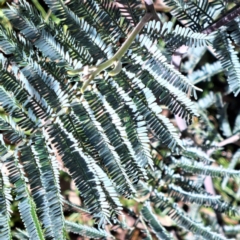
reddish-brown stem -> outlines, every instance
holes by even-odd
[[[209,34],[219,29],[220,27],[225,26],[230,22],[236,18],[236,17],[240,16],[240,6],[238,5],[237,5],[228,12],[223,16],[215,22],[202,31],[202,33]]]
[[[222,141],[217,144],[218,147],[222,147],[229,144],[236,143],[240,138],[240,134],[235,134],[237,135],[234,135]],[[211,155],[213,152],[213,150],[210,150],[207,152],[208,156],[212,156]]]
[[[223,16],[215,22],[200,32],[208,35],[209,34],[219,29],[220,27],[225,26],[230,22],[240,15],[240,7],[238,4]],[[172,62],[175,67],[175,68],[179,70],[184,53],[178,54],[179,51],[181,47],[175,51],[172,57]]]

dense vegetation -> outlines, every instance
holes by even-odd
[[[218,240],[236,238],[239,231],[238,203],[240,199],[238,162],[239,158],[240,120],[239,106],[240,76],[239,48],[240,42],[240,7],[237,1],[179,0],[167,0],[159,6],[159,1],[146,0],[141,3],[134,0],[73,0],[65,2],[58,0],[45,0],[40,6],[36,0],[32,3],[22,0],[3,9],[5,18],[0,27],[0,188],[0,239],[73,239],[71,232],[84,237],[106,239],[114,236],[118,239],[209,239]],[[76,189],[76,197],[80,199],[79,205],[67,200],[63,194],[63,178],[73,179]],[[19,213],[23,226],[16,220]],[[83,218],[87,218],[87,223],[83,224]],[[229,108],[225,101],[230,102]]]

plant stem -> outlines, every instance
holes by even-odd
[[[240,138],[240,134],[236,134],[232,136],[226,139],[225,139],[222,141],[218,143],[217,142],[217,146],[222,147],[226,145],[236,143]],[[207,153],[210,157],[211,155],[211,154],[215,151],[211,149],[210,150],[209,149]]]
[[[136,37],[140,32],[148,21],[153,17],[153,14],[148,12],[147,12],[138,24],[134,29],[126,40],[121,47],[115,54],[112,58],[108,60],[97,66],[95,71],[91,73],[87,80],[84,83],[81,90],[82,94],[84,92],[86,88],[93,79],[101,72],[114,64],[114,62],[115,62],[119,61],[129,48]],[[74,70],[76,71],[68,71],[71,73],[76,72],[79,70]]]
[[[85,76],[86,80],[85,80],[81,89],[82,94],[83,93],[89,84],[99,73],[113,65],[115,65],[115,69],[112,71],[114,75],[118,74],[121,70],[121,64],[119,64],[120,61],[122,57],[126,52],[129,48],[136,37],[141,31],[149,20],[154,19],[158,21],[160,21],[160,20],[154,8],[154,4],[152,0],[144,0],[146,11],[145,15],[143,17],[120,48],[111,59],[108,60],[97,66],[90,68],[92,69],[87,76]],[[77,69],[69,71],[68,70],[68,74],[73,74],[78,73],[83,71],[83,68],[79,69]]]
[[[220,27],[225,26],[230,22],[236,18],[236,17],[240,16],[240,6],[238,5],[237,5],[228,12],[223,16],[215,22],[202,31],[202,33],[209,34],[219,29]]]
[[[42,6],[39,2],[38,0],[31,0],[32,2],[35,6],[41,13],[44,19],[45,17],[46,19],[47,14],[43,7]]]
[[[155,4],[154,3],[154,7],[157,12],[166,12],[164,13],[169,12],[173,9],[172,8],[165,5]],[[142,9],[146,9],[145,5],[144,4],[140,4],[139,8]]]

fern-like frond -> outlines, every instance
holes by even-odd
[[[129,27],[129,23],[126,18],[122,17],[121,13],[117,5],[110,0],[96,0],[99,6],[104,12],[106,14],[105,21],[108,26],[110,25],[114,30],[113,33],[119,34],[117,35],[124,38],[130,30],[131,32],[132,26],[130,25]]]
[[[173,158],[172,159],[174,163],[177,166],[182,168],[184,170],[182,171],[189,172],[195,174],[205,175],[215,177],[223,177],[227,176],[231,177],[235,177],[239,176],[240,172],[240,171],[236,170],[232,170],[226,169],[222,167],[215,167],[206,165],[201,162],[190,161],[189,159],[182,157],[181,160],[177,160]]]
[[[64,66],[70,69],[73,67],[81,67],[80,60],[84,63],[91,59],[87,50],[82,47],[76,42],[74,38],[69,36],[68,31],[65,33],[61,25],[60,28],[58,25],[51,21],[46,25],[46,23],[36,11],[25,1],[21,1],[21,5],[18,5],[13,8],[12,7],[12,11],[7,11],[6,14],[9,15],[15,27],[25,32],[27,27],[25,19],[28,19],[35,26],[36,34],[34,39],[23,33],[26,38],[42,51],[43,54],[47,57],[58,62],[58,66],[62,67]],[[17,16],[21,16],[23,22],[19,25],[19,21],[16,21]],[[76,61],[76,55],[80,57]],[[84,56],[80,53],[87,54]],[[42,28],[45,27],[45,30]],[[31,29],[28,30],[31,32]]]
[[[60,239],[62,239],[63,234],[61,226],[60,228],[53,229],[54,224],[50,216],[50,210],[49,206],[48,201],[49,200],[45,194],[46,189],[44,189],[43,184],[43,177],[38,169],[37,159],[35,159],[33,152],[32,154],[31,146],[24,145],[26,146],[23,146],[19,149],[21,153],[21,161],[23,165],[25,171],[28,176],[29,183],[33,199],[36,205],[37,213],[42,224],[42,226],[45,231],[45,236],[50,238],[55,236]]]
[[[5,8],[4,13],[15,27],[20,30],[23,35],[28,39],[32,41],[33,41],[39,38],[40,37],[40,33],[39,31],[31,20],[28,19],[21,15],[21,14],[17,9],[17,5],[13,5],[8,8],[10,9],[6,9]]]
[[[192,117],[198,115],[194,103],[190,99],[186,97],[185,93],[178,89],[173,86],[165,80],[164,76],[159,75],[160,68],[158,66],[154,66],[154,62],[148,61],[150,62],[145,63],[146,69],[149,67],[151,68],[154,67],[152,71],[154,78],[150,77],[150,82],[149,80],[149,76],[145,71],[139,77],[126,71],[126,73],[130,79],[131,79],[138,90],[146,89],[145,91],[147,92],[147,87],[151,90],[154,95],[160,102],[168,107],[171,112],[184,118],[187,122],[191,122]],[[149,97],[150,91],[148,91],[146,97],[151,103],[152,98]],[[146,84],[146,88],[144,85]]]
[[[64,231],[64,220],[62,206],[62,202],[60,192],[58,165],[56,159],[51,155],[51,150],[47,147],[45,139],[42,135],[38,133],[33,138],[33,143],[31,147],[32,154],[34,155],[36,167],[39,169],[37,173],[34,174],[34,178],[35,180],[38,173],[40,175],[39,179],[41,180],[41,184],[37,185],[42,187],[44,190],[46,198],[46,204],[45,208],[42,212],[46,213],[48,208],[49,213],[49,217],[50,221],[48,219],[50,225],[47,230],[48,231],[52,228],[52,233],[55,238],[61,239]],[[33,161],[29,162],[31,163],[27,163],[27,168],[32,170],[31,165]],[[33,184],[36,181],[32,180]]]
[[[206,96],[198,100],[198,104],[201,109],[206,109],[213,105],[216,101],[216,98],[213,92],[209,92]]]
[[[89,159],[91,164],[91,168],[96,177],[96,181],[99,181],[101,184],[101,188],[103,192],[101,195],[101,199],[105,198],[108,203],[111,210],[111,217],[112,221],[118,214],[121,209],[121,204],[118,199],[118,195],[116,191],[118,184],[122,184],[122,182],[128,181],[128,179],[120,178],[116,177],[115,172],[119,170],[121,171],[123,170],[112,166],[110,163],[111,160],[113,164],[117,161],[113,158],[117,156],[117,155],[112,148],[109,143],[100,133],[99,135],[98,126],[96,127],[92,124],[91,119],[88,115],[88,112],[84,108],[79,102],[74,102],[71,106],[73,111],[68,115],[61,115],[60,117],[62,122],[63,122],[67,132],[71,132],[75,138],[75,141],[79,141],[85,153],[89,154]],[[101,213],[100,213],[94,217],[101,219]],[[101,167],[95,163],[96,162],[101,163]],[[100,225],[104,223],[104,221],[99,223]],[[129,189],[125,190],[129,192]],[[102,167],[104,170],[103,172]],[[83,211],[86,212],[87,210]],[[120,190],[121,193],[121,187]]]
[[[150,151],[150,147],[148,143],[148,138],[146,122],[141,114],[137,111],[137,107],[133,100],[129,96],[128,94],[124,92],[118,84],[112,79],[108,79],[108,84],[106,81],[102,81],[98,82],[98,86],[101,92],[105,95],[112,107],[114,107],[124,121],[122,123],[126,128],[127,134],[131,142],[137,158],[139,163],[142,167],[146,167],[148,164],[152,169],[152,161]]]
[[[179,186],[186,191],[195,191],[196,193],[207,194],[207,193],[202,187],[202,183],[197,181],[192,180],[189,178],[188,177],[184,177],[178,174],[172,174],[166,173],[166,177],[163,179],[168,183],[172,183],[176,186]],[[166,166],[165,169],[167,168]]]
[[[240,91],[240,65],[239,60],[237,56],[237,52],[235,51],[231,41],[227,33],[223,31],[218,31],[216,37],[213,42],[213,46],[216,50],[217,55],[222,65],[222,66],[226,71],[227,80],[229,84],[230,90],[234,93],[235,97]]]
[[[68,169],[79,191],[88,210],[92,213],[95,218],[99,219],[99,223],[100,225],[104,224],[109,221],[110,215],[109,206],[106,202],[106,196],[103,190],[99,191],[97,190],[102,189],[102,182],[101,178],[105,179],[105,175],[96,172],[96,168],[94,160],[89,156],[83,153],[82,149],[78,147],[77,140],[73,137],[72,133],[67,132],[67,131],[63,126],[63,124],[59,118],[55,121],[60,125],[55,124],[50,127],[47,131],[49,135],[52,139],[52,144],[54,144],[65,165]]]
[[[212,64],[207,64],[201,67],[201,69],[199,70],[194,71],[191,75],[188,76],[191,81],[195,84],[196,84],[203,81],[210,81],[211,77],[221,72],[223,72],[223,68],[220,62],[218,61]]]
[[[103,100],[101,95],[99,96],[96,95],[91,92],[92,93],[88,92],[85,95],[85,97],[89,103],[90,108],[91,106],[92,112],[96,117],[101,125],[102,128],[106,137],[106,139],[109,139],[109,143],[111,143],[115,150],[116,151],[115,156],[119,156],[119,160],[121,161],[121,164],[126,166],[126,173],[129,179],[130,179],[134,182],[137,181],[138,176],[142,176],[138,173],[139,167],[136,161],[132,159],[133,156],[124,142],[120,132],[119,125],[114,122],[118,120],[113,118],[112,114],[115,114],[110,110],[112,110],[108,103]],[[93,117],[92,120],[94,120]]]
[[[231,88],[236,94],[240,91],[237,54],[234,50],[230,38],[237,42],[237,27],[231,28],[230,24],[216,34],[213,44],[220,60],[212,65],[206,65],[199,71],[193,71],[214,36],[202,34],[202,30],[211,24],[224,6],[217,0],[212,3],[206,0],[195,1],[166,0],[170,5],[174,6],[182,25],[173,28],[172,24],[166,21],[166,14],[159,15],[159,22],[152,21],[147,24],[151,14],[158,18],[152,5],[152,14],[147,6],[157,3],[151,0],[145,0],[147,11],[139,8],[140,1],[128,0],[74,0],[66,2],[59,0],[43,0],[51,14],[44,17],[25,0],[20,0],[4,11],[13,25],[13,32],[0,27],[0,127],[0,159],[6,168],[22,220],[27,231],[13,231],[13,237],[24,239],[65,239],[68,231],[90,238],[111,238],[104,230],[107,224],[114,224],[128,231],[126,224],[119,218],[122,208],[120,197],[132,198],[140,202],[146,202],[141,210],[139,219],[145,227],[146,239],[151,239],[154,233],[159,238],[172,239],[160,222],[153,208],[159,207],[161,212],[165,210],[180,226],[206,239],[221,240],[225,238],[214,233],[192,219],[178,207],[175,201],[195,203],[224,212],[235,212],[235,208],[221,201],[219,196],[208,195],[204,188],[202,178],[195,181],[195,175],[207,175],[219,177],[232,177],[239,176],[239,171],[210,166],[212,159],[204,152],[220,137],[208,118],[206,108],[217,101],[220,116],[225,115],[223,104],[218,96],[209,95],[197,103],[191,101],[190,97],[197,97],[195,83],[226,70]],[[9,206],[10,192],[3,168],[0,174],[0,238],[10,236]],[[64,164],[63,170],[71,177],[77,188],[82,206],[77,206],[63,199],[60,188],[58,161]],[[73,207],[78,211],[90,215],[99,229],[65,221],[64,217],[63,204]],[[171,52],[182,45],[189,45],[188,61],[185,65],[185,75],[169,63]],[[169,114],[178,115],[189,123],[200,113],[202,117],[180,136],[170,119],[161,111],[167,107]],[[184,141],[185,133],[198,135],[203,142],[196,147],[195,141]],[[124,209],[135,218],[136,214],[130,210]],[[226,136],[230,136],[232,130],[228,131],[224,130]],[[240,128],[236,125],[233,132],[238,133]],[[227,121],[220,119],[221,126]],[[149,201],[156,205],[150,206]]]
[[[146,93],[146,99],[148,99],[148,102],[145,102],[140,98],[136,96],[134,97],[133,101],[141,115],[145,118],[144,119],[155,136],[163,143],[173,150],[177,147],[182,145],[182,144],[177,134],[175,129],[172,125],[167,118],[158,113],[162,110],[156,105],[154,96],[149,95],[151,93],[147,88],[144,92]],[[121,73],[121,75],[114,77],[114,80],[118,81],[119,85],[114,83],[114,87],[118,92],[119,86],[122,94],[129,95],[128,92],[141,92],[144,86],[142,84],[140,89],[130,84],[127,75]],[[168,131],[171,135],[167,134]]]
[[[9,172],[9,179],[12,184],[14,184],[16,196],[16,200],[18,200],[19,201],[18,206],[18,210],[19,208],[20,215],[23,221],[28,234],[31,239],[44,240],[44,233],[37,215],[36,206],[31,196],[26,183],[28,180],[24,175],[24,173],[20,164],[18,160],[19,156],[18,155],[18,151],[16,151],[14,155],[14,156],[9,157],[6,161],[6,166]]]
[[[202,47],[210,45],[210,43],[214,36],[212,35],[208,35],[200,33],[194,32],[189,28],[184,28],[178,25],[173,28],[173,23],[171,22],[165,22],[161,28],[161,30],[159,26],[160,23],[154,20],[154,21],[149,22],[147,27],[146,28],[146,34],[154,40],[159,40],[160,36],[164,39],[166,48],[173,52],[178,48],[183,45],[189,46],[192,47]],[[158,32],[159,37],[157,39],[156,32]]]
[[[193,160],[193,159],[197,161],[202,161],[204,163],[208,163],[208,164],[214,161],[200,148],[187,146],[183,146],[186,148],[182,151],[182,155],[188,158]]]
[[[138,153],[134,151],[134,148],[130,140],[130,136],[127,134],[127,130],[125,126],[124,127],[121,119],[122,119],[118,114],[116,110],[120,107],[121,108],[124,106],[118,106],[116,107],[112,105],[112,102],[108,102],[106,97],[99,92],[98,92],[96,88],[94,91],[96,94],[103,107],[101,108],[106,111],[105,112],[109,114],[109,118],[110,118],[119,136],[119,142],[121,141],[124,148],[122,146],[121,149],[119,144],[117,144],[112,146],[116,146],[118,145],[118,150],[119,154],[124,152],[128,152],[128,154],[121,158],[124,159],[123,165],[129,165],[126,168],[128,172],[128,168],[132,165],[132,169],[135,169],[136,172],[138,172],[138,177],[146,177],[146,173],[144,169],[142,167],[140,163],[141,159],[136,158],[137,154]],[[132,159],[128,161],[127,163],[127,159]],[[115,140],[116,142],[116,137]],[[129,170],[132,171],[134,170]]]
[[[90,227],[83,225],[68,221],[65,222],[66,226],[66,229],[67,231],[75,233],[88,238],[95,239],[111,237],[108,233],[103,230],[98,230],[92,227]]]
[[[68,96],[65,89],[69,92],[69,88],[62,88],[62,84],[57,81],[53,76],[44,71],[40,65],[36,62],[31,60],[25,54],[21,53],[21,49],[17,49],[17,42],[15,42],[16,47],[17,51],[17,55],[13,56],[14,60],[25,67],[20,70],[17,66],[11,66],[13,74],[9,73],[3,71],[4,76],[3,80],[4,86],[8,91],[16,91],[20,92],[16,95],[18,101],[26,108],[30,111],[30,110],[39,118],[45,119],[53,112],[53,108],[59,108],[61,104],[66,106]],[[19,78],[22,86],[19,86],[19,81],[16,79]],[[9,84],[9,80],[11,80],[12,84]],[[40,81],[42,84],[39,85]]]
[[[19,86],[19,82],[17,79],[14,75],[17,71],[18,73],[18,68],[15,66],[11,66],[11,71],[7,71],[8,68],[10,68],[10,63],[9,65],[8,63],[1,66],[0,74],[1,78],[1,84],[4,88],[6,91],[11,92],[14,94],[20,103],[24,103],[28,98],[28,94],[24,89]],[[0,54],[1,60],[7,60],[2,56],[4,55]]]
[[[186,21],[186,25],[194,31],[198,31],[199,32],[206,26],[213,22],[213,17],[214,11],[211,11],[209,1],[207,0],[202,0],[198,1],[194,0],[193,1],[175,0],[165,0],[165,2],[168,6],[172,7],[172,12],[177,18],[178,19],[182,21]]]
[[[128,20],[131,24],[132,26],[136,26],[139,21],[139,19],[142,15],[142,10],[139,9],[140,1],[130,0],[117,0],[118,9],[120,10],[122,16]]]
[[[75,69],[77,67],[83,67],[79,64],[85,65],[93,63],[93,59],[89,51],[84,47],[73,37],[72,36],[69,31],[62,28],[62,26],[59,26],[53,22],[49,22],[49,29],[55,37],[58,42],[64,47],[64,52],[67,52],[70,56],[68,60],[70,65],[71,63]]]
[[[42,70],[38,63],[34,62],[33,63],[30,59],[27,66],[22,69],[21,71],[31,85],[40,95],[40,96],[44,96],[44,100],[46,101],[46,107],[45,105],[46,111],[47,113],[51,114],[53,110],[51,109],[61,106],[61,104],[66,104],[67,95],[65,96],[64,92],[61,91],[59,83],[51,76]]]
[[[221,196],[211,196],[210,194],[196,193],[191,191],[191,192],[183,190],[181,187],[171,184],[168,186],[169,196],[170,196],[177,200],[182,200],[180,201],[187,202],[196,203],[202,206],[212,207],[212,208],[222,212],[230,212],[228,213],[234,212],[232,213],[236,212],[236,209],[230,205],[225,203],[221,198]]]
[[[41,117],[42,119],[46,119],[49,115],[51,112],[47,103],[45,99],[37,92],[33,86],[31,86],[26,78],[23,74],[17,67],[13,67],[12,69],[12,73],[4,74],[3,77],[2,81],[3,83],[3,87],[9,92],[15,92],[19,94],[15,94],[16,100],[21,104],[22,108],[31,110],[37,118]],[[11,88],[8,87],[11,82]]]
[[[68,94],[69,100],[70,102],[72,98],[74,98],[73,92],[76,90],[76,86],[74,86],[74,87],[67,83],[66,84],[66,79],[69,79],[69,82],[74,81],[72,77],[67,76],[66,71],[65,64],[62,66],[51,61],[48,61],[48,58],[41,58],[43,59],[38,59],[38,63],[42,70],[44,72],[51,78],[57,80],[57,81],[59,84],[62,91],[66,93],[64,94]]]
[[[18,119],[17,123],[20,127],[26,131],[32,131],[40,124],[38,121],[38,120],[30,108],[28,111],[22,108],[22,105],[16,100],[15,96],[12,96],[12,94],[8,92],[6,92],[2,85],[0,88],[0,99],[1,105],[7,113],[11,113],[11,116],[17,119]]]
[[[210,228],[205,227],[200,223],[193,221],[190,217],[186,215],[186,213],[179,208],[176,203],[171,203],[168,198],[166,198],[163,194],[155,192],[155,196],[151,199],[161,211],[168,209],[166,213],[170,216],[177,222],[180,227],[187,229],[192,232],[204,238],[204,239],[213,240],[225,240],[227,239],[223,236],[219,234],[212,232]]]
[[[79,20],[78,16],[65,5],[63,3],[61,0],[46,0],[45,2],[56,16],[62,19],[62,23],[67,25],[69,26],[69,30],[72,36],[73,37],[83,46],[87,48],[94,59],[100,59],[102,58],[107,59],[111,57],[113,55],[111,46],[106,44],[101,38],[100,36],[94,27],[90,26],[83,18]]]
[[[10,143],[14,144],[19,143],[24,137],[25,139],[25,134],[23,130],[19,127],[11,116],[7,116],[6,114],[1,114],[0,117],[0,129],[4,135],[10,142]]]
[[[158,239],[162,239],[167,240],[173,239],[167,232],[166,230],[161,224],[157,218],[153,213],[151,209],[151,206],[148,201],[143,207],[141,210],[141,213],[144,219],[149,225],[150,226],[152,231],[154,232]]]
[[[116,35],[115,29],[113,29],[111,25],[111,21],[108,20],[108,17],[106,13],[102,11],[99,11],[99,7],[96,1],[91,0],[87,1],[77,0],[78,1],[73,1],[69,2],[67,6],[68,6],[70,10],[74,12],[79,18],[84,18],[84,19],[87,23],[95,28],[102,39],[104,39],[106,43],[116,43]],[[108,32],[108,28],[112,28],[113,32],[113,34],[109,36]],[[104,28],[102,27],[104,24]]]
[[[121,163],[121,159],[115,150],[113,146],[111,146],[110,141],[104,132],[104,130],[99,123],[95,118],[88,104],[84,104],[84,107],[78,104],[73,104],[72,106],[75,116],[81,124],[84,124],[83,130],[87,137],[88,135],[89,143],[93,146],[95,146],[95,151],[97,151],[100,158],[99,160],[105,170],[111,178],[115,183],[117,188],[120,192],[124,192],[130,195],[132,190],[131,185],[128,177],[124,171],[123,173],[123,167]]]
[[[21,8],[20,10],[16,4],[14,7],[12,5],[10,9],[6,9],[5,12],[6,16],[10,19],[13,25],[16,29],[20,30],[24,37],[30,41],[32,43],[34,43],[37,48],[41,49],[41,50],[45,55],[46,56],[53,60],[61,60],[65,58],[65,55],[61,47],[50,34],[44,30],[42,30],[37,26],[35,26],[32,20],[27,18],[28,14],[25,16],[21,10]],[[30,8],[31,9],[28,4],[24,2],[25,6]]]
[[[188,93],[197,97],[195,92],[197,88],[183,75],[178,71],[174,67],[168,63],[166,58],[161,52],[156,45],[153,40],[151,40],[146,34],[141,34],[139,38],[136,39],[136,42],[143,48],[134,48],[131,58],[135,63],[140,65],[139,67],[145,66],[145,68],[152,76],[152,77],[156,77],[156,80],[160,79],[164,79],[167,82],[183,92]],[[143,51],[147,54],[144,57],[138,54],[139,50]],[[148,64],[148,66],[144,65]]]
[[[103,107],[98,96],[91,92],[86,92],[85,97],[88,102],[84,102],[83,104],[88,112],[90,116],[92,121],[96,124],[103,137],[107,142],[111,143],[112,146],[108,144],[111,149],[112,147],[112,152],[117,164],[121,170],[122,173],[125,177],[127,181],[125,184],[127,185],[131,183],[126,183],[131,179],[134,183],[141,176],[138,171],[138,166],[131,162],[132,160],[130,156],[127,148],[122,141],[116,128],[110,119],[110,115],[106,110],[105,112]],[[125,165],[126,172],[125,174],[122,168]],[[117,187],[120,187],[119,183]]]

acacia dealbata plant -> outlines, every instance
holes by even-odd
[[[234,154],[231,168],[214,165],[211,155],[226,144],[239,140],[240,124],[240,115],[236,117],[234,126],[229,125],[226,108],[221,93],[208,93],[198,101],[201,91],[195,84],[220,74],[229,84],[227,92],[237,96],[240,91],[240,64],[238,54],[240,42],[240,7],[233,1],[213,0],[166,0],[170,13],[156,12],[154,2],[150,0],[145,0],[144,5],[134,0],[72,0],[65,3],[61,0],[44,0],[48,10],[48,15],[41,14],[31,3],[21,0],[16,4],[12,4],[3,11],[13,26],[13,31],[1,26],[0,31],[0,167],[0,239],[69,239],[69,231],[90,238],[109,239],[115,235],[114,229],[126,229],[129,240],[135,228],[141,230],[140,239],[197,239],[220,240],[235,237],[238,228],[225,225],[222,215],[232,217],[238,212],[237,201],[228,202],[221,196],[210,190],[213,176],[225,181],[222,186],[226,187],[229,181],[237,181],[240,172],[234,169],[240,156],[239,150]],[[78,206],[66,201],[62,195],[59,180],[59,160],[65,165],[63,169],[72,178],[77,188],[82,205]],[[64,215],[64,205],[72,206],[80,214],[88,214],[94,221],[92,227],[69,221]],[[15,229],[11,222],[11,204],[16,204],[25,229]],[[219,131],[208,117],[207,108],[213,106],[218,114]],[[138,205],[137,213],[123,205],[121,199],[133,199]],[[206,52],[210,52],[215,60],[209,63],[204,60],[200,68],[195,68]],[[166,228],[160,218],[167,215],[171,216],[172,224]],[[124,220],[124,216],[132,217],[137,223],[129,227]],[[199,213],[202,208],[211,210],[204,215]],[[166,117],[163,113],[163,109],[171,114]]]

